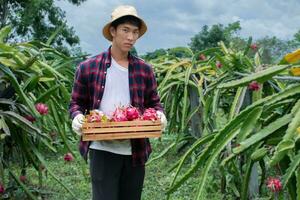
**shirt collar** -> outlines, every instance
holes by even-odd
[[[111,46],[110,46],[107,51],[106,53],[107,57],[106,55],[104,62],[106,67],[109,68],[111,65]],[[133,55],[131,55],[130,51],[128,54],[129,67],[133,65],[135,58]]]

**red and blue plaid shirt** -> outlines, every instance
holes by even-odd
[[[75,74],[75,77],[69,110],[72,119],[79,113],[85,114],[94,109],[99,109],[104,90],[106,78],[107,70],[111,65],[111,54],[110,49],[98,55],[88,59],[79,64]],[[157,91],[157,85],[153,70],[150,65],[149,65],[142,60],[130,54],[128,55],[129,63],[128,69],[129,71],[129,84],[131,105],[138,108],[143,112],[147,108],[153,108],[157,110],[163,111]],[[133,166],[144,165],[148,158],[152,150],[151,149],[149,138],[143,139],[131,139]],[[79,151],[86,161],[89,148],[90,142],[85,142],[80,139]]]

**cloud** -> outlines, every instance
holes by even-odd
[[[215,0],[192,0],[178,1],[172,0],[168,1],[164,0],[138,1],[130,0],[124,1],[114,0],[108,1],[88,0],[79,6],[75,6],[65,1],[56,1],[56,5],[65,10],[68,23],[73,26],[81,41],[81,45],[84,51],[92,54],[96,54],[108,48],[109,42],[104,39],[101,33],[103,26],[109,21],[111,12],[117,5],[124,4],[134,5],[147,24],[149,29],[147,33],[137,42],[136,47],[139,53],[145,53],[160,48],[168,48],[178,46],[185,46],[190,42],[190,38],[201,30],[202,26],[220,23],[225,24],[231,23],[239,20],[242,28],[240,35],[243,37],[253,36],[255,38],[260,38],[267,35],[274,36],[284,39],[290,39],[300,28],[300,16],[299,11],[300,5],[300,1],[296,0],[283,1],[279,0],[267,0],[263,1],[259,0],[225,0],[221,1]]]

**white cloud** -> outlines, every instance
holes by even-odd
[[[284,1],[278,0],[225,0],[221,1],[215,0],[192,0],[178,1],[172,0],[168,1],[164,0],[141,1],[128,0],[124,1],[114,0],[108,1],[88,0],[77,7],[65,1],[56,1],[56,4],[66,11],[68,23],[73,27],[80,38],[82,48],[89,53],[96,54],[102,51],[108,47],[109,42],[104,39],[101,33],[101,29],[110,20],[110,14],[114,7],[121,4],[129,4],[135,6],[148,25],[148,32],[137,42],[136,47],[139,52],[143,53],[160,48],[166,48],[178,46],[184,46],[189,43],[191,37],[201,30],[203,25],[210,25],[219,23],[226,24],[239,20],[242,28],[240,35],[244,37],[252,36],[258,38],[268,35],[286,39],[292,38],[293,34],[300,29],[300,16],[299,12],[300,6],[300,1],[296,0],[288,0]]]

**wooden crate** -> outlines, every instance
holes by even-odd
[[[114,122],[101,122],[87,123],[83,124],[82,130],[83,134],[82,137],[83,141],[109,140],[120,139],[144,138],[159,137],[161,136],[162,129],[160,119],[155,121],[136,121]]]

